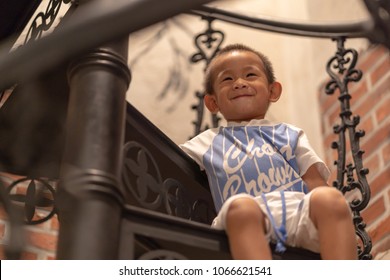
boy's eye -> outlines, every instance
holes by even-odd
[[[224,81],[232,80],[232,78],[230,77],[225,77],[221,80]]]
[[[254,73],[249,73],[245,76],[249,77],[254,76],[258,76]]]

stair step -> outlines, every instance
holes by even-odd
[[[122,225],[119,249],[119,259],[193,259],[195,260],[206,259],[210,260],[215,259],[221,260],[226,259],[232,259],[229,249],[228,240],[225,231],[213,229],[208,225],[180,218],[133,206],[128,205],[125,208],[122,220]],[[288,247],[286,252],[282,254],[278,254],[273,251],[273,259],[297,259],[301,260],[310,259],[320,259],[320,255],[303,249]],[[273,243],[270,247],[274,248]]]

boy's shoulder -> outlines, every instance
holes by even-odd
[[[300,132],[303,130],[298,127],[294,125],[284,122],[274,121],[263,119],[254,119],[249,121],[243,122],[228,122],[225,124],[214,128],[210,128],[200,133],[189,140],[187,142],[206,144],[205,142],[211,141],[216,135],[221,134],[225,134],[225,131],[228,130],[236,131],[240,129],[245,129],[249,127],[273,127],[277,128],[282,127],[287,127],[291,129],[298,131],[296,132]]]
[[[228,128],[235,127],[237,128],[242,127],[242,128],[254,126],[259,127],[288,127],[295,130],[299,131],[302,130],[302,129],[292,124],[284,122],[268,120],[269,119],[253,119],[249,121],[239,122],[229,122],[224,126],[220,126],[219,129],[222,128]]]

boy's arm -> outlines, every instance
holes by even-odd
[[[324,179],[321,175],[316,166],[316,164],[314,164],[310,166],[306,172],[302,177],[302,178],[306,184],[309,190],[310,191],[319,186],[328,186],[327,182]]]

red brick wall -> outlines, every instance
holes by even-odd
[[[372,239],[374,257],[378,252],[390,250],[390,59],[388,50],[382,47],[372,47],[360,55],[356,69],[363,70],[363,76],[360,82],[350,84],[351,108],[353,114],[361,117],[357,130],[362,129],[367,133],[360,140],[360,148],[365,151],[362,164],[370,170],[367,179],[371,189],[371,199],[369,205],[362,213],[363,218],[367,226],[367,230]],[[332,182],[335,178],[335,167],[334,162],[337,157],[336,151],[329,148],[332,142],[337,140],[338,136],[333,133],[333,125],[340,123],[338,114],[340,105],[338,99],[339,93],[337,92],[330,96],[325,94],[323,85],[320,91],[319,99],[322,117],[322,129],[327,162],[332,171]],[[351,157],[350,152],[347,157],[349,163]]]

